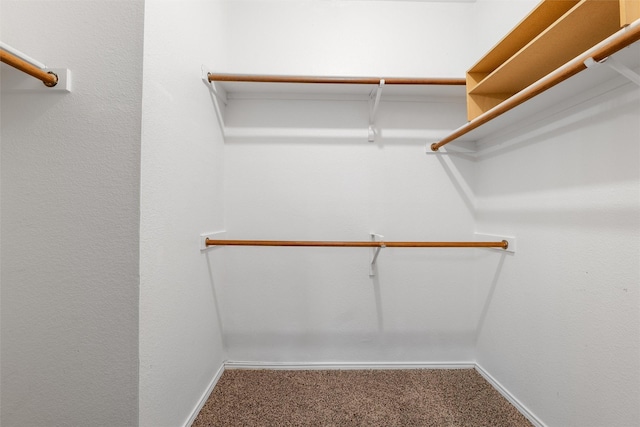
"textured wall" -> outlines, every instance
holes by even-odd
[[[487,52],[507,34],[529,13],[534,9],[539,2],[538,0],[478,0],[472,5],[474,18],[469,29],[472,33],[467,40],[474,52],[469,63],[465,65],[465,70],[471,68]]]
[[[476,299],[472,275],[462,266],[472,261],[475,251],[462,249],[383,249],[378,258],[378,277],[368,277],[371,250],[359,248],[225,248],[224,279],[221,291],[223,323],[230,359],[266,361],[445,362],[473,360],[474,333],[482,302]],[[387,240],[473,240],[474,222],[471,202],[460,195],[438,157],[425,155],[422,141],[378,139],[377,143],[367,143],[365,134],[361,139],[327,140],[317,138],[237,140],[225,144],[225,195],[226,229],[230,238],[312,240],[368,240],[370,231],[384,235]],[[294,110],[322,114],[323,122],[353,128],[366,128],[367,102],[287,101],[289,108],[278,102],[272,109],[261,109],[265,122],[296,115]],[[408,103],[404,105],[381,105],[379,123],[398,127],[399,116],[406,122],[412,113],[419,118],[424,129],[455,127],[464,120],[463,102]],[[247,113],[257,102],[248,100],[233,106]],[[472,162],[458,166],[471,174]]]
[[[475,300],[472,278],[466,270],[454,267],[473,259],[473,250],[384,249],[379,257],[379,275],[373,280],[369,276],[370,249],[226,248],[224,262],[215,266],[225,274],[220,289],[224,332],[230,359],[264,361],[443,362],[472,360],[475,327],[481,304]],[[268,127],[316,129],[362,129],[362,139],[276,138],[231,141],[225,144],[225,228],[231,238],[334,240],[368,240],[370,231],[382,234],[389,240],[464,240],[473,238],[473,213],[468,201],[459,195],[437,157],[424,155],[424,141],[380,138],[376,143],[366,142],[367,103],[362,101],[270,101],[246,99],[229,101],[227,124],[236,127]],[[471,22],[473,7],[472,3],[396,2],[246,2],[227,2],[228,66],[222,70],[249,73],[463,77],[470,50],[465,31]],[[465,121],[463,97],[452,102],[435,98],[423,103],[382,103],[377,121],[383,129],[452,130]]]
[[[477,361],[543,422],[550,426],[627,426],[640,424],[640,413],[637,403],[640,399],[640,289],[640,247],[638,241],[640,230],[640,162],[639,139],[640,94],[638,88],[622,77],[614,85],[627,85],[607,95],[592,99],[600,90],[575,95],[589,101],[531,125],[520,125],[504,136],[487,141],[488,145],[500,143],[505,148],[477,162],[474,189],[478,200],[477,224],[478,230],[499,228],[518,237],[518,253],[498,262],[489,258],[480,258],[477,272],[478,288],[487,298],[481,319],[477,349]],[[494,17],[507,11],[532,8],[536,2],[481,0],[476,3],[478,19],[477,43],[487,49],[501,38],[506,29]]]
[[[70,68],[73,74],[73,93],[13,93],[2,81],[2,225],[2,330],[2,426],[84,425],[108,426],[137,424],[138,377],[139,203],[143,1],[8,1],[2,0],[2,40],[51,66]],[[2,64],[2,74],[17,72]]]
[[[387,1],[316,1],[244,0],[226,2],[228,56],[229,60],[227,71],[281,74],[326,75],[462,77],[472,60],[473,38],[468,31],[473,25],[474,4],[457,2]]]
[[[640,309],[640,197],[640,126],[640,89],[621,77],[618,82],[626,85],[617,90],[530,126],[521,126],[517,133],[499,140],[505,148],[477,163],[478,227],[492,229],[498,226],[518,238],[518,253],[500,263],[485,258],[478,267],[479,287],[489,294],[477,347],[477,361],[548,426],[628,426],[640,424]]]
[[[219,3],[210,1],[147,1],[145,13],[145,38],[141,202],[140,379],[140,425],[151,427],[184,425],[224,361],[215,289],[220,273],[210,267],[220,254],[213,251],[203,255],[199,250],[199,234],[223,228],[222,180],[223,166],[222,139],[207,86],[201,80],[201,64],[211,62],[220,63],[224,56]]]

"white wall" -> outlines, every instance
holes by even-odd
[[[477,362],[548,426],[627,426],[640,424],[640,363],[640,313],[639,309],[640,255],[638,236],[640,231],[639,128],[640,103],[638,89],[629,83],[620,90],[531,126],[522,126],[510,136],[495,138],[487,143],[509,147],[477,162],[473,190],[477,197],[477,226],[479,230],[500,228],[504,233],[518,236],[518,253],[500,260],[481,257],[478,261],[478,290],[487,295],[481,318],[477,350]],[[506,13],[524,16],[537,2],[481,0],[476,4],[479,19],[477,43],[480,51],[490,48],[511,28],[494,17]]]
[[[472,43],[466,30],[473,24],[474,3],[391,1],[242,0],[225,2],[228,30],[229,62],[224,71],[243,73],[322,75],[462,77],[471,62]]]
[[[500,264],[488,259],[480,261],[478,279],[485,278],[479,285],[489,294],[477,347],[477,361],[548,426],[628,426],[640,424],[640,290],[640,152],[639,145],[640,90],[630,82],[623,87],[535,125],[523,127],[513,136],[491,142],[504,144],[505,148],[477,162],[475,190],[478,197],[478,228],[499,229],[518,238],[518,252]]]
[[[54,67],[67,67],[73,72],[73,92],[69,94],[53,93],[11,93],[3,77],[1,106],[2,122],[2,224],[2,331],[2,413],[2,426],[86,425],[137,425],[138,369],[139,196],[143,2],[139,1],[2,1],[1,40]],[[2,77],[16,71],[2,64]]]
[[[538,0],[477,0],[474,4],[474,19],[470,28],[470,32],[467,34],[468,40],[471,44],[473,51],[472,59],[469,63],[465,65],[465,71],[476,63],[520,22],[525,17],[533,10],[540,1]]]
[[[223,163],[222,141],[208,89],[200,78],[202,63],[224,61],[223,18],[215,1],[146,1],[144,71],[141,200],[140,379],[140,425],[153,427],[184,425],[224,361],[216,295],[220,273],[212,267],[220,255],[212,251],[202,255],[199,250],[199,234],[223,227],[222,181]]]
[[[481,309],[469,271],[459,267],[474,258],[473,250],[385,249],[380,256],[378,278],[368,278],[369,249],[225,248],[223,262],[215,266],[225,274],[220,288],[224,336],[230,360],[317,362],[332,361],[371,362],[456,362],[473,360],[476,325]],[[305,138],[241,140],[225,143],[225,228],[229,238],[327,240],[368,240],[370,231],[383,234],[387,240],[473,240],[474,222],[471,199],[461,195],[438,157],[424,155],[424,140],[378,138],[377,143],[368,143],[365,136],[359,140]],[[389,2],[269,2],[227,2],[229,45],[227,70],[248,73],[463,77],[471,50],[464,29],[471,23],[473,4],[457,3]],[[272,101],[249,99],[229,101],[227,124],[232,127],[253,126],[317,129],[367,129],[367,103],[362,101]],[[451,102],[433,98],[426,102],[382,103],[377,123],[384,129],[451,130],[465,121],[464,98]],[[458,165],[471,174],[470,165]]]
[[[305,361],[477,361],[547,425],[638,425],[639,371],[638,254],[638,102],[635,93],[606,96],[594,111],[587,106],[568,113],[567,124],[552,132],[526,137],[526,129],[515,133],[529,142],[472,164],[462,159],[438,160],[420,155],[421,147],[405,141],[357,142],[353,140],[289,139],[236,140],[225,145],[225,227],[233,238],[362,240],[370,230],[385,234],[388,239],[462,239],[475,229],[518,236],[518,254],[497,256],[495,252],[382,251],[377,280],[366,278],[367,254],[360,250],[237,248],[223,249],[222,322],[230,360]],[[355,19],[359,2],[294,5],[268,2],[229,5],[230,31],[229,71],[265,73],[352,75],[460,75],[535,6],[535,2],[482,1],[469,6],[479,18],[466,36],[475,40],[446,66],[419,56],[404,57],[410,48],[372,58],[358,31],[350,38],[341,33],[348,23],[365,26],[366,19]],[[286,118],[294,116],[303,123],[337,123],[336,127],[350,127],[367,119],[356,102],[324,107],[308,101],[288,101],[291,109],[276,103],[264,115],[264,100],[236,100],[230,105],[229,124],[241,125],[239,109],[262,126],[273,122],[294,127]],[[452,106],[433,107],[425,117],[438,111],[451,117],[424,123],[426,129],[460,124]],[[395,14],[430,4],[394,4]],[[373,16],[389,5],[382,2],[369,10]],[[320,117],[305,117],[304,111],[324,111]],[[396,18],[411,29],[412,18]],[[602,141],[610,141],[615,149],[602,149]],[[334,27],[321,18],[332,13]],[[392,29],[383,34],[403,34]]]

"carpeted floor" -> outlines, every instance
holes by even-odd
[[[480,375],[474,369],[432,370],[324,370],[297,371],[275,370],[226,370],[194,423],[193,427],[212,426],[340,426],[470,426],[532,426],[529,422]]]

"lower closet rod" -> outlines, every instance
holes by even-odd
[[[227,240],[211,239],[207,238],[205,241],[206,246],[285,246],[308,247],[405,247],[453,247],[462,248],[493,247],[507,249],[509,243],[505,240],[498,242],[393,242],[371,241],[287,241],[265,240]]]

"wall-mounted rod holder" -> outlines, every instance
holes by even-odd
[[[585,66],[590,69],[600,65],[605,65],[627,78],[634,83],[640,87],[640,76],[634,71],[629,68],[625,65],[616,60],[612,57],[608,57],[602,60],[597,61],[592,57],[585,59],[584,64]]]
[[[210,86],[212,93],[216,96],[217,100],[225,105],[229,104],[228,103],[227,94],[225,89],[214,80],[209,80],[208,76],[211,74],[207,73],[206,77],[203,77],[203,81]]]
[[[70,81],[69,70],[63,69],[52,69],[37,61],[14,48],[0,42],[0,61],[20,71],[41,81],[50,90],[65,91],[69,93],[70,89],[69,85]],[[33,90],[33,87],[27,84],[26,86],[20,82],[11,80],[8,86],[13,90]]]
[[[381,79],[378,86],[371,92],[369,99],[369,116],[368,139],[369,142],[375,142],[375,128],[374,130],[375,119],[377,112],[383,88],[385,84],[385,80]]]
[[[492,234],[478,233],[474,233],[475,237],[478,242],[493,242],[499,240],[505,243],[504,247],[500,247],[488,246],[491,248],[504,250],[504,252],[515,253],[517,241],[516,237],[511,236],[507,236]]]
[[[209,244],[209,242],[213,239],[218,239],[227,231],[217,231],[219,232],[214,232],[202,234],[199,237],[199,243],[200,251],[204,251],[211,248],[215,247],[216,245]]]
[[[380,242],[381,244],[380,246],[373,248],[372,259],[371,257],[369,275],[371,277],[375,277],[376,273],[376,266],[377,268],[376,262],[381,249],[387,246],[381,240],[385,237],[382,235],[374,233],[370,233],[372,242]]]

